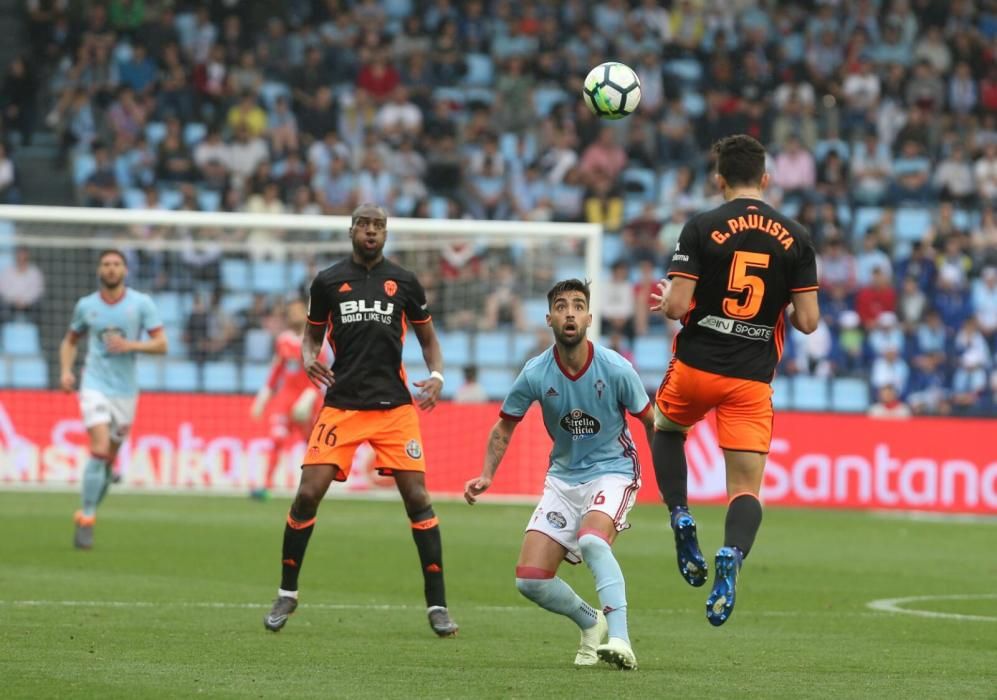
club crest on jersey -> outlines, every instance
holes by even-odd
[[[599,432],[601,428],[601,424],[599,420],[594,417],[587,414],[579,409],[573,409],[558,422],[561,428],[570,433],[573,441],[589,439],[595,437]]]
[[[418,459],[422,457],[422,449],[420,444],[417,440],[413,439],[406,444],[405,451],[408,456],[413,459]]]
[[[393,280],[388,279],[384,283],[384,291],[389,297],[393,297],[396,293],[398,288],[397,283]]]
[[[597,395],[597,397],[601,399],[604,390],[605,390],[606,386],[605,382],[601,379],[597,379],[594,385]]]
[[[567,523],[565,516],[559,512],[551,511],[546,514],[546,519],[551,526],[556,529],[563,529]]]
[[[362,298],[361,300],[340,301],[340,323],[351,323],[361,321],[376,321],[386,324],[392,324],[394,306],[393,302],[384,302],[377,300],[370,302]]]

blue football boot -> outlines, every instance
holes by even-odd
[[[706,603],[706,613],[708,621],[715,626],[721,626],[731,616],[735,604],[736,586],[739,572],[742,565],[743,555],[739,549],[725,546],[719,549],[715,558],[715,582]]]
[[[678,507],[672,512],[671,523],[675,539],[678,567],[681,575],[691,586],[700,587],[706,582],[708,574],[708,566],[698,544],[696,524],[691,514],[683,507]]]

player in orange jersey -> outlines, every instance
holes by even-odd
[[[724,450],[728,504],[723,545],[715,557],[714,586],[707,600],[707,618],[715,627],[724,623],[733,611],[738,573],[753,544],[763,516],[759,498],[766,459],[772,436],[773,415],[771,382],[783,348],[786,319],[802,333],[813,333],[819,320],[815,252],[808,230],[764,201],[763,194],[769,181],[764,146],[748,135],[735,135],[720,140],[714,147],[717,182],[726,201],[717,208],[697,214],[684,226],[671,259],[667,280],[662,281],[654,309],[683,324],[674,342],[674,355],[657,394],[652,454],[658,486],[670,511],[680,573],[693,587],[705,584],[708,573],[687,501],[687,469],[684,447],[686,433],[710,411],[715,409],[720,448]]]
[[[311,382],[301,363],[302,336],[307,322],[307,307],[302,300],[294,300],[288,303],[286,310],[286,320],[288,327],[278,335],[275,345],[275,355],[267,381],[260,389],[252,406],[251,416],[258,421],[266,412],[269,416],[270,434],[273,442],[262,486],[250,492],[251,497],[261,500],[268,499],[274,484],[274,477],[282,455],[296,437],[307,440],[316,416],[321,407],[321,395]],[[329,362],[330,356],[327,345],[322,352],[322,362]]]

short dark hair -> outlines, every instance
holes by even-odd
[[[114,248],[109,248],[101,251],[98,258],[98,265],[102,262],[104,258],[110,255],[114,255],[118,256],[121,260],[123,264],[127,267],[127,259],[124,253],[120,249]]]
[[[552,308],[554,302],[558,296],[568,292],[582,292],[588,306],[590,302],[590,286],[588,281],[583,281],[576,278],[561,280],[554,285],[547,294],[548,308]]]
[[[729,186],[736,186],[755,185],[759,184],[765,172],[765,149],[757,140],[748,135],[740,134],[722,138],[714,144],[712,150],[716,158],[716,170],[722,176]]]

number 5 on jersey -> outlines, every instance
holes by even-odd
[[[763,301],[765,290],[765,281],[757,275],[749,274],[752,269],[768,269],[771,256],[767,254],[739,250],[735,251],[729,274],[728,290],[736,294],[736,297],[726,297],[723,302],[723,311],[730,317],[742,320],[749,320],[758,314]]]

